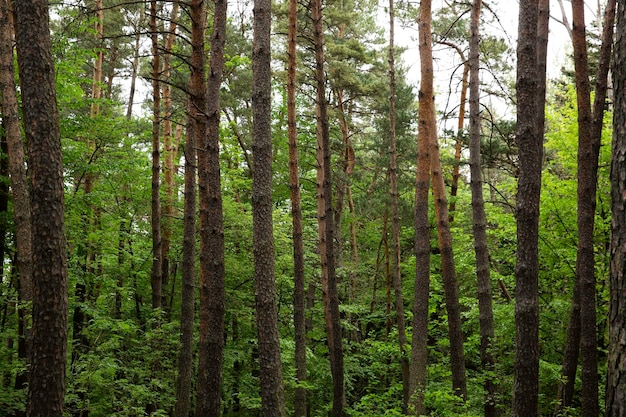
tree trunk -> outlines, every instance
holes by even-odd
[[[25,165],[24,145],[21,132],[15,80],[15,71],[13,61],[13,31],[10,22],[8,0],[0,0],[0,92],[2,99],[2,121],[6,136],[13,205],[14,227],[21,233],[15,233],[15,242],[16,248],[15,263],[19,278],[18,333],[18,358],[24,361],[28,360],[30,350],[31,328],[31,315],[28,306],[33,300],[32,263],[32,241],[31,210],[29,198],[28,182]],[[27,388],[28,374],[25,370],[16,374],[15,389],[19,390]]]
[[[32,349],[30,359],[30,378],[27,411],[29,416],[62,416],[64,400],[68,321],[68,280],[65,233],[63,172],[58,110],[56,100],[54,65],[52,58],[48,7],[47,2],[31,0],[15,2],[17,33],[17,46],[25,131],[28,145],[33,239],[37,244],[33,246],[33,310]]]
[[[153,309],[160,309],[162,306],[162,276],[161,249],[162,245],[161,232],[160,178],[160,139],[161,117],[160,68],[160,54],[158,42],[157,11],[157,0],[150,0],[150,21],[149,25],[151,34],[152,60],[152,92],[153,96],[152,145],[151,212],[152,252],[152,268],[151,272],[152,304]]]
[[[495,362],[491,349],[494,336],[494,323],[492,303],[492,292],[490,270],[490,263],[486,229],[487,223],[483,195],[483,185],[481,164],[480,80],[479,76],[480,60],[480,30],[479,26],[482,0],[474,0],[471,11],[469,64],[470,72],[470,97],[469,101],[470,121],[469,139],[470,165],[474,242],[476,262],[477,287],[479,307],[481,365],[485,373],[484,392],[484,417],[495,417],[499,415],[495,385],[492,375],[495,369]]]
[[[539,361],[538,324],[538,234],[539,204],[543,148],[542,137],[537,126],[539,107],[539,78],[537,60],[538,0],[521,0],[519,10],[517,61],[517,138],[519,151],[519,172],[517,210],[517,259],[515,271],[516,283],[516,347],[514,367],[514,385],[512,417],[538,417],[538,381]]]
[[[200,142],[198,160],[200,211],[200,306],[200,329],[198,395],[197,416],[219,416],[223,368],[224,324],[225,305],[224,258],[224,232],[220,175],[219,150],[220,94],[223,69],[223,59],[226,31],[226,0],[215,0],[214,5],[213,25],[210,60],[206,94],[206,103],[197,103],[201,107],[194,109],[199,119],[205,116],[201,113],[206,109],[206,134],[204,138],[197,132],[196,137]],[[194,19],[203,22],[202,15],[194,14]],[[198,13],[202,12],[202,2],[198,2]],[[202,53],[200,48],[197,53]],[[200,27],[204,28],[204,22]]]
[[[418,129],[416,187],[414,205],[414,221],[416,269],[415,274],[412,326],[413,330],[410,369],[410,403],[416,417],[425,414],[425,408],[424,404],[427,381],[427,374],[428,352],[427,346],[428,330],[428,312],[430,281],[430,227],[428,213],[430,182],[430,148],[428,138],[433,125],[427,121],[431,115],[428,111],[427,107],[420,104],[418,108]],[[430,2],[424,2],[420,8],[419,25],[420,48],[423,48],[422,44],[428,42],[426,36],[430,34],[428,21],[430,14]],[[421,104],[427,93],[432,97],[432,86],[422,82],[420,86],[419,99]],[[421,66],[425,65],[425,60],[421,60]],[[421,74],[425,74],[424,67]]]
[[[623,296],[626,289],[626,222],[626,145],[626,2],[620,1],[617,8],[614,58],[613,67],[614,101],[613,137],[611,170],[612,220],[610,275],[609,334],[608,371],[607,378],[606,411],[607,417],[621,417],[626,416],[626,300]]]
[[[453,392],[465,400],[467,395],[463,346],[463,337],[461,325],[459,299],[449,222],[449,215],[441,164],[439,146],[436,129],[436,120],[434,100],[431,19],[431,1],[422,1],[420,9],[420,39],[419,46],[420,50],[421,72],[420,111],[424,111],[424,124],[428,126],[421,137],[429,142],[430,150],[430,163],[439,245],[441,256],[442,277],[444,285],[445,301],[448,318]]]
[[[313,22],[313,40],[315,47],[317,90],[316,94],[317,100],[317,177],[319,248],[321,261],[322,277],[322,288],[325,319],[333,385],[333,402],[332,417],[343,417],[344,395],[344,381],[342,335],[340,324],[339,307],[336,278],[334,244],[334,224],[332,201],[332,172],[328,114],[325,94],[324,47],[323,21],[321,0],[311,1],[311,14]]]
[[[139,17],[137,23],[133,27],[135,32],[134,37],[134,45],[132,66],[131,75],[131,80],[129,90],[129,96],[128,100],[126,116],[127,120],[131,120],[135,94],[136,88],[136,81],[139,69],[140,46],[141,36],[141,29],[143,22],[144,13],[144,9],[140,7],[140,12]]]
[[[576,270],[576,280],[580,290],[580,317],[581,323],[580,350],[582,361],[582,414],[589,417],[598,416],[598,379],[597,360],[595,267],[594,254],[594,224],[596,201],[596,188],[600,138],[591,138],[592,120],[584,11],[584,0],[572,0],[572,30],[578,115],[578,214],[577,218],[578,232],[578,240]]]
[[[176,402],[174,412],[174,417],[189,417],[191,409],[193,351],[194,335],[196,271],[196,202],[197,196],[196,183],[197,144],[203,142],[206,132],[206,119],[203,111],[206,106],[205,95],[206,85],[204,69],[205,64],[204,47],[205,26],[204,21],[204,9],[202,1],[190,2],[190,10],[192,37],[192,48],[187,116],[187,131],[184,150],[185,162],[185,170],[183,251],[180,342],[181,346],[178,359],[178,369],[176,389]]]
[[[164,197],[162,203],[161,248],[163,307],[167,310],[169,305],[168,296],[173,298],[173,294],[167,295],[165,291],[169,282],[170,268],[170,249],[172,229],[172,223],[175,213],[176,194],[175,173],[175,159],[178,153],[178,144],[173,130],[172,91],[170,84],[165,82],[162,90],[163,112],[163,137],[164,159],[163,175]],[[176,34],[179,9],[179,2],[173,2],[169,28],[164,44],[161,74],[165,80],[170,81],[172,52]]]
[[[261,390],[262,412],[264,417],[282,417],[286,415],[279,340],[274,258],[272,184],[271,92],[271,55],[270,42],[271,20],[271,5],[269,0],[254,0],[253,73],[253,181],[252,198],[255,294]]]
[[[400,351],[400,359],[403,387],[403,413],[407,414],[409,397],[409,362],[406,350],[407,342],[404,314],[404,304],[402,292],[400,237],[400,219],[398,205],[399,200],[397,178],[398,174],[396,141],[395,86],[395,78],[394,24],[395,20],[394,0],[389,0],[389,82],[389,154],[390,158],[389,169],[390,191],[392,211],[392,231],[393,249],[392,276],[395,295],[395,307],[398,330],[398,340]]]
[[[297,0],[289,0],[288,53],[287,105],[289,148],[289,180],[292,218],[292,227],[294,270],[294,316],[296,383],[302,383],[307,380],[306,361],[305,297],[305,272],[304,249],[299,173],[299,164],[297,134],[296,96],[297,44]],[[306,388],[298,385],[295,390],[294,407],[295,417],[307,417],[307,395]]]

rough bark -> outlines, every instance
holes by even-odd
[[[594,219],[595,215],[597,174],[600,138],[591,138],[592,119],[584,10],[584,0],[572,0],[572,39],[573,43],[578,115],[578,188],[577,192],[578,206],[577,224],[578,228],[578,238],[576,272],[576,278],[580,291],[580,309],[581,331],[580,341],[582,392],[582,414],[589,417],[597,416],[599,412],[598,403],[597,343],[596,332],[596,303],[594,251]]]
[[[609,344],[606,403],[606,417],[626,417],[626,300],[623,295],[626,291],[626,2],[620,1],[617,7],[613,70],[614,96],[613,136],[612,147],[611,175],[612,217],[610,255]]]
[[[287,115],[289,150],[289,181],[291,205],[294,271],[294,319],[296,382],[301,383],[307,380],[306,361],[305,297],[305,270],[303,232],[299,174],[298,142],[297,137],[296,90],[297,51],[297,0],[289,0],[289,18],[287,51],[288,55],[287,100]],[[296,417],[307,417],[307,395],[306,388],[298,385],[295,390],[294,409]]]
[[[197,109],[198,117],[205,117],[200,113],[206,109],[206,135],[202,138],[198,132],[196,136],[200,141],[198,160],[200,211],[200,324],[199,367],[197,416],[219,416],[223,368],[225,299],[224,264],[224,232],[220,175],[219,150],[220,94],[223,69],[223,59],[226,31],[226,0],[214,0],[213,27],[211,39],[211,50],[206,95],[206,105]],[[204,19],[199,15],[193,19]]]
[[[170,277],[170,250],[173,219],[175,215],[176,192],[175,175],[176,167],[175,162],[178,152],[178,145],[173,127],[172,94],[172,87],[166,81],[163,85],[162,91],[163,113],[163,149],[164,155],[163,178],[163,186],[164,190],[161,210],[162,214],[161,231],[161,262],[163,298],[163,307],[167,309],[169,305],[168,298],[174,294],[166,294],[165,290],[169,282]],[[172,51],[176,34],[179,10],[179,2],[173,2],[168,32],[164,42],[161,74],[164,79],[169,81],[171,74]]]
[[[33,294],[32,269],[32,240],[31,211],[29,198],[28,181],[26,173],[24,146],[21,132],[15,80],[15,71],[13,61],[13,32],[9,17],[9,9],[8,0],[1,0],[0,5],[0,93],[2,97],[2,121],[6,136],[13,203],[14,228],[21,232],[15,234],[15,243],[16,247],[15,262],[19,280],[19,301],[18,358],[26,361],[29,355],[31,316],[28,306],[32,300]],[[15,388],[19,390],[26,388],[28,379],[28,372],[20,372],[16,375]]]
[[[424,402],[427,379],[427,370],[428,352],[427,348],[428,326],[428,312],[430,281],[430,227],[428,215],[428,204],[430,185],[430,148],[428,138],[433,125],[428,120],[427,108],[420,105],[418,109],[418,127],[416,187],[414,205],[414,221],[416,269],[415,274],[413,309],[413,319],[412,326],[413,330],[410,369],[410,405],[415,416],[422,416],[425,412]],[[430,6],[430,2],[423,2],[418,23],[419,27],[420,44],[427,42],[425,38],[428,28],[425,21],[430,14],[430,9],[425,8],[424,4]],[[427,93],[433,95],[432,86],[422,82],[420,86],[419,96],[420,104]],[[422,68],[422,74],[426,73]]]
[[[486,374],[484,385],[484,417],[494,417],[499,415],[497,404],[496,389],[492,375],[495,368],[495,361],[491,351],[492,341],[494,337],[494,323],[492,303],[492,291],[486,229],[487,225],[483,194],[483,186],[481,161],[480,79],[479,75],[480,57],[480,30],[479,26],[482,0],[474,0],[472,7],[470,20],[469,83],[470,96],[469,101],[470,123],[469,127],[470,175],[470,184],[472,195],[472,210],[478,298],[479,308],[481,365]]]
[[[17,47],[25,132],[28,146],[33,240],[37,242],[33,247],[33,311],[32,348],[30,358],[30,377],[27,410],[29,416],[62,416],[64,400],[68,321],[68,280],[65,233],[63,173],[58,110],[57,106],[54,67],[51,50],[48,3],[36,0],[23,0],[15,3],[17,34]]]
[[[151,39],[152,57],[152,96],[153,102],[152,113],[152,153],[151,196],[151,223],[152,245],[152,267],[151,271],[152,305],[153,309],[160,309],[162,306],[162,276],[161,249],[162,245],[161,234],[160,176],[160,160],[161,156],[160,149],[161,111],[160,70],[160,50],[158,42],[157,11],[157,0],[150,0],[150,16],[149,23]]]
[[[205,136],[206,130],[206,119],[203,111],[206,106],[205,95],[206,85],[204,69],[205,62],[204,53],[204,38],[205,34],[204,15],[204,9],[201,1],[195,1],[190,4],[192,47],[187,115],[187,127],[184,151],[185,167],[183,238],[181,312],[180,347],[178,361],[178,369],[176,389],[176,402],[174,410],[174,417],[189,417],[191,408],[191,386],[193,371],[193,350],[195,311],[196,263],[196,207],[197,193],[196,189],[197,161],[197,144],[201,142]]]
[[[253,66],[253,95],[252,99],[253,123],[253,181],[252,198],[255,294],[262,407],[263,417],[282,417],[286,415],[279,340],[274,259],[272,184],[271,94],[271,55],[270,42],[271,20],[271,0],[254,0]]]
[[[517,210],[517,257],[515,270],[516,284],[516,305],[515,310],[516,332],[516,348],[514,364],[514,385],[512,417],[538,417],[538,381],[539,361],[538,324],[538,232],[539,204],[543,148],[542,137],[537,126],[539,107],[538,99],[539,85],[537,58],[538,0],[521,0],[519,10],[517,61],[517,130],[516,134],[519,148],[519,172]]]
[[[326,78],[324,68],[324,41],[322,7],[321,0],[311,1],[311,14],[313,22],[313,40],[315,49],[316,77],[317,86],[316,97],[317,114],[316,123],[317,145],[317,190],[319,246],[322,274],[322,288],[325,319],[333,385],[333,406],[332,413],[333,417],[339,417],[343,416],[344,390],[344,381],[342,335],[340,324],[339,307],[336,278],[334,244],[334,222],[332,202],[332,174],[328,116],[327,111],[327,103],[325,95]]]

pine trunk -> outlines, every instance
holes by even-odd
[[[517,138],[519,151],[519,171],[517,213],[517,258],[515,271],[516,283],[516,306],[515,310],[516,332],[516,348],[514,366],[514,385],[512,417],[538,417],[539,346],[538,333],[538,236],[539,204],[543,148],[542,137],[538,128],[539,101],[538,96],[540,90],[537,60],[538,0],[521,0],[519,10],[517,61]]]
[[[63,174],[59,119],[56,97],[55,75],[51,49],[48,2],[32,0],[22,0],[15,3],[17,31],[17,47],[25,132],[28,146],[33,240],[37,242],[33,247],[33,302],[32,350],[30,357],[30,376],[27,412],[30,417],[61,417],[63,413],[68,332],[68,281],[64,213],[64,197]]]
[[[274,257],[272,182],[271,94],[271,51],[270,42],[271,20],[271,0],[254,0],[253,73],[253,95],[252,99],[253,121],[253,180],[252,199],[255,293],[262,408],[263,417],[282,417],[286,416],[280,347],[279,342]]]

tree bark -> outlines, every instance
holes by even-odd
[[[287,115],[289,146],[289,180],[292,218],[292,227],[294,270],[294,315],[295,349],[296,383],[300,384],[307,380],[306,361],[305,295],[305,269],[303,232],[299,172],[299,165],[297,131],[296,96],[297,47],[297,0],[289,0],[288,19],[289,17],[287,50],[288,56],[287,99]],[[295,388],[294,409],[296,417],[307,417],[307,391],[302,385]]]
[[[61,145],[54,70],[51,48],[48,2],[33,0],[15,1],[17,36],[17,46],[25,131],[28,146],[33,240],[37,242],[33,247],[33,312],[32,345],[30,360],[30,377],[27,410],[29,416],[62,416],[64,400],[68,323],[68,282],[64,213],[64,195]]]
[[[160,72],[160,54],[158,42],[157,11],[157,0],[150,0],[150,19],[149,24],[151,37],[152,59],[152,93],[153,97],[152,134],[152,158],[151,195],[151,222],[152,244],[152,268],[151,272],[152,304],[153,309],[160,309],[162,306],[162,276],[161,249],[162,245],[161,234],[161,215],[160,192],[160,145],[161,111]]]
[[[317,114],[316,123],[317,145],[317,190],[319,246],[322,274],[322,288],[325,319],[333,385],[333,406],[332,413],[333,417],[343,417],[344,395],[344,382],[342,333],[340,325],[339,306],[336,278],[334,244],[334,222],[332,202],[332,174],[328,116],[327,111],[327,103],[325,95],[326,78],[324,68],[324,40],[322,7],[321,0],[311,1],[311,14],[313,22],[313,38],[315,53],[317,90],[316,95]]]
[[[182,276],[180,347],[178,362],[178,369],[176,389],[176,402],[174,412],[174,417],[189,417],[191,409],[193,350],[195,307],[196,267],[196,206],[197,192],[196,188],[197,162],[197,144],[202,143],[206,134],[206,120],[204,112],[206,105],[206,91],[204,47],[205,28],[204,19],[204,9],[202,1],[195,1],[189,4],[191,21],[192,47],[188,103],[187,110],[187,131],[184,150],[185,162],[184,217]],[[199,399],[198,404],[203,403]]]
[[[621,417],[626,416],[626,300],[623,296],[626,289],[626,129],[626,2],[620,1],[617,7],[613,70],[614,96],[614,110],[611,173],[612,218],[610,254],[609,344],[606,404],[606,417]]]
[[[499,415],[496,393],[496,389],[492,375],[495,369],[495,362],[491,349],[494,336],[494,323],[492,301],[492,291],[490,271],[490,262],[486,229],[487,223],[483,195],[483,184],[481,166],[481,131],[480,108],[480,30],[479,26],[482,0],[473,0],[470,23],[469,80],[470,97],[469,101],[470,123],[469,129],[470,173],[470,184],[472,196],[473,227],[476,262],[477,287],[479,308],[481,365],[485,373],[484,392],[484,417],[495,417]]]
[[[199,118],[206,117],[206,134],[204,138],[197,132],[200,148],[198,159],[200,210],[200,270],[200,324],[199,367],[197,416],[219,416],[223,368],[225,299],[224,262],[224,231],[220,171],[219,150],[220,94],[223,70],[223,59],[226,31],[226,10],[227,4],[225,0],[214,0],[214,7],[212,41],[206,95],[206,101],[201,108],[196,109]],[[204,19],[199,15],[194,15],[197,20]],[[206,116],[201,114],[206,110]],[[200,1],[198,7],[203,6]]]
[[[14,228],[20,232],[15,234],[16,253],[15,258],[16,267],[19,278],[18,333],[18,358],[27,361],[29,356],[31,333],[31,313],[28,306],[33,300],[32,261],[32,241],[31,210],[29,198],[28,182],[25,165],[24,145],[20,128],[19,113],[15,83],[15,71],[13,61],[13,32],[9,16],[10,12],[8,0],[0,0],[0,93],[2,97],[2,119],[6,137],[13,204]],[[15,390],[26,389],[28,380],[28,371],[23,371],[16,374]]]
[[[420,416],[426,413],[424,404],[427,381],[427,373],[428,351],[427,347],[428,329],[428,312],[430,281],[430,227],[428,213],[430,182],[430,148],[428,138],[433,125],[427,120],[431,116],[427,107],[420,104],[418,110],[418,122],[416,187],[414,205],[414,221],[416,269],[415,274],[412,326],[413,330],[410,369],[410,402],[415,416]],[[430,15],[430,1],[422,3],[418,22],[420,49],[422,44],[428,41],[426,32],[430,33],[427,22]],[[427,94],[433,97],[432,85],[422,82],[420,85],[419,98],[421,104]],[[421,66],[425,65],[425,60],[421,60]],[[422,68],[423,75],[427,68]]]
[[[166,294],[165,289],[169,283],[170,267],[170,251],[172,228],[172,223],[175,213],[176,194],[175,173],[176,169],[175,160],[178,153],[178,145],[173,127],[172,96],[172,89],[169,83],[164,83],[162,90],[163,114],[163,146],[164,156],[163,179],[164,197],[162,201],[161,248],[163,306],[167,311],[169,304],[168,297],[173,297],[173,294]],[[164,79],[169,81],[171,74],[172,51],[176,34],[179,9],[179,2],[173,2],[169,28],[164,44],[161,74]]]
[[[255,293],[262,408],[263,417],[282,417],[286,415],[279,340],[275,276],[273,228],[271,108],[271,55],[270,42],[271,20],[271,0],[254,0],[253,73],[253,180],[252,199]]]
[[[421,71],[420,111],[424,111],[424,124],[428,126],[422,139],[428,140],[430,148],[430,165],[439,245],[441,256],[442,277],[444,286],[445,302],[448,318],[448,325],[450,344],[450,354],[453,390],[455,394],[466,400],[467,395],[464,354],[463,349],[463,337],[461,325],[457,283],[450,230],[449,215],[441,164],[439,146],[436,129],[436,120],[434,100],[431,20],[432,16],[430,1],[422,1],[420,9],[420,21],[419,25],[420,35],[419,47],[420,51]]]
[[[514,387],[512,417],[538,417],[538,381],[539,361],[538,324],[538,226],[543,148],[542,137],[537,126],[539,107],[539,78],[537,60],[538,0],[521,0],[519,10],[517,63],[517,138],[519,151],[519,173],[517,211],[517,258],[515,271],[516,283],[516,349],[514,365]]]
[[[577,218],[578,232],[578,240],[576,270],[576,278],[580,291],[580,315],[581,325],[580,348],[582,363],[582,414],[591,417],[598,416],[598,381],[597,360],[595,267],[594,260],[594,220],[595,216],[597,175],[600,138],[592,138],[592,118],[584,10],[584,0],[572,0],[572,31],[578,115],[578,214]]]

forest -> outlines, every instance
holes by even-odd
[[[626,0],[539,0],[274,0],[0,0],[0,417],[196,416],[331,417],[417,416],[626,417]]]

